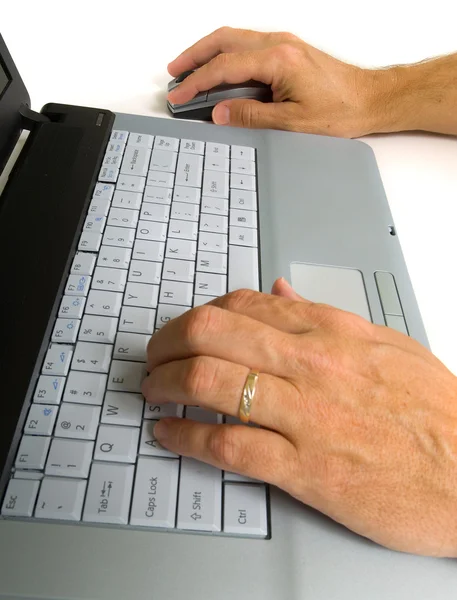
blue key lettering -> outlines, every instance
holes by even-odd
[[[53,382],[53,384],[52,384],[54,389],[57,390],[59,382],[56,378]]]
[[[45,408],[43,411],[44,416],[50,416],[52,413],[52,409],[50,408]]]
[[[66,355],[63,351],[60,355],[60,359],[62,363],[63,361],[64,363]]]

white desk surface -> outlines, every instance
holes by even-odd
[[[169,78],[165,67],[175,56],[202,36],[223,25],[269,31],[291,31],[315,46],[344,60],[367,67],[413,62],[429,57],[457,51],[454,1],[386,0],[376,3],[359,0],[229,0],[120,1],[80,0],[69,2],[58,0],[25,0],[18,2],[3,0],[0,29],[29,91],[35,111],[49,101],[103,107],[118,111],[166,117],[165,90]],[[416,133],[370,136],[364,139],[374,150],[433,352],[457,375],[457,138]]]

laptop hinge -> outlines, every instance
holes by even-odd
[[[50,118],[40,113],[34,111],[24,104],[22,104],[19,109],[19,112],[21,116],[21,122],[22,128],[32,132],[35,129],[37,125],[50,122]]]

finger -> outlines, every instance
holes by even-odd
[[[212,113],[213,122],[219,125],[227,125],[248,128],[262,128],[277,129],[293,131],[298,129],[298,117],[297,119],[298,106],[292,102],[273,102],[265,103],[254,100],[239,100],[224,101],[216,105]]]
[[[220,54],[186,78],[181,84],[168,94],[169,101],[175,104],[181,104],[190,100],[199,92],[208,90],[223,83],[241,83],[253,79],[271,85],[273,78],[274,67],[276,63],[269,54],[271,52],[269,48],[254,52],[228,53]]]
[[[263,48],[277,42],[272,41],[274,38],[269,34],[248,30],[236,29],[228,27],[222,27],[201,39],[183,52],[168,65],[168,70],[171,75],[175,77],[185,71],[195,69],[205,64],[220,53],[230,53]]]
[[[287,376],[287,359],[294,345],[290,335],[243,315],[227,311],[211,305],[203,305],[192,310],[171,321],[151,337],[148,346],[148,371],[150,372],[160,364],[201,355],[226,360],[278,376]]]
[[[250,369],[245,366],[205,356],[170,362],[156,367],[142,383],[142,392],[148,403],[153,404],[175,403],[190,406],[200,406],[218,413],[238,417],[241,397]],[[290,417],[290,407],[299,401],[296,388],[287,381],[261,372],[258,378],[251,410],[251,421],[265,427],[279,431],[286,431]]]
[[[292,300],[299,302],[310,302],[295,292],[291,285],[282,277],[274,282],[271,293],[274,295]]]
[[[267,430],[239,425],[213,425],[182,419],[167,418],[158,421],[154,429],[154,434],[162,446],[181,455],[195,458],[225,471],[234,472],[282,487],[295,480],[298,463],[297,453],[294,446],[280,434]]]
[[[276,328],[286,333],[296,334],[305,333],[313,329],[314,324],[306,307],[312,303],[303,299],[299,302],[278,296],[264,294],[247,289],[243,289],[225,295],[209,302],[210,305],[216,306],[237,314],[241,314]]]

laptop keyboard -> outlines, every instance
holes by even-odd
[[[163,416],[185,417],[208,423],[234,422],[238,420],[193,407],[145,404],[140,385],[146,374],[146,348],[151,335],[171,319],[226,292],[243,287],[259,290],[258,224],[255,149],[246,147],[148,135],[115,130],[111,136],[79,241],[18,448],[15,464],[2,506],[2,516],[104,524],[140,528],[159,528],[264,537],[268,535],[267,514],[267,492],[265,484],[174,454],[160,446],[153,436],[154,423]]]

